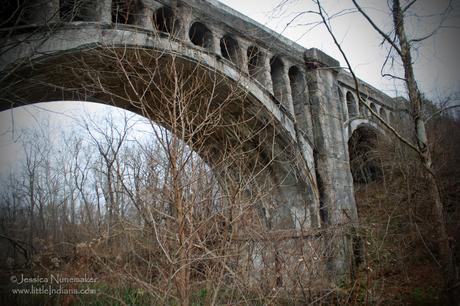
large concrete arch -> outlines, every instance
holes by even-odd
[[[151,64],[157,69],[166,69],[159,74],[167,74],[168,66],[175,65],[186,74],[194,72],[203,80],[202,86],[213,86],[208,91],[217,90],[216,95],[211,104],[228,103],[222,111],[227,113],[227,117],[218,125],[231,126],[231,112],[234,117],[241,117],[241,121],[250,122],[245,124],[241,135],[245,140],[254,142],[251,148],[244,146],[239,149],[251,151],[257,146],[264,156],[277,156],[276,161],[270,163],[269,173],[274,185],[279,185],[278,195],[274,195],[274,202],[278,202],[278,209],[273,214],[273,229],[294,229],[301,225],[306,228],[319,223],[314,217],[317,204],[307,177],[301,183],[298,179],[299,173],[295,174],[287,162],[298,149],[292,123],[286,115],[279,111],[270,95],[234,68],[222,61],[218,61],[205,53],[198,53],[193,49],[178,51],[184,47],[168,38],[149,37],[142,33],[125,30],[100,29],[88,25],[83,36],[79,29],[62,29],[44,44],[41,49],[46,55],[38,56],[29,64],[21,65],[3,84],[16,84],[3,86],[9,91],[1,96],[3,109],[31,103],[61,100],[76,100],[106,103],[140,113],[142,109],[131,102],[137,99],[131,89],[120,82],[124,78],[115,78],[105,71],[109,67],[117,68],[117,60],[110,61],[116,53],[123,53],[123,60],[132,56],[132,61],[143,61],[139,57],[146,56],[144,62],[150,62],[153,56],[157,61]],[[222,150],[222,138],[231,143],[231,132],[221,128],[214,134],[219,135],[206,139],[206,148],[198,152],[211,164],[219,163]],[[159,105],[160,101],[152,101],[150,107],[151,113],[144,115],[167,127],[172,124],[162,112],[167,110]],[[84,74],[83,66],[89,69],[88,74],[96,74],[99,84],[95,87],[94,80],[87,80],[85,76],[79,77],[80,73]],[[80,40],[64,46],[59,44],[62,37],[73,37],[80,34]],[[276,139],[274,143],[266,145],[262,143],[270,135]],[[234,101],[225,101],[233,94],[237,97]],[[310,158],[308,167],[314,169],[313,159]],[[255,165],[247,165],[246,169],[253,169]],[[112,92],[107,92],[103,88],[112,88]],[[307,213],[298,213],[307,207]],[[309,148],[308,143],[303,141],[303,146]],[[162,80],[154,80],[158,85]],[[166,87],[172,84],[161,84]],[[197,105],[197,111],[202,109]],[[20,58],[12,62],[17,63]]]
[[[349,166],[347,141],[355,129],[362,124],[376,125],[372,118],[359,117],[354,82],[348,73],[340,69],[337,61],[316,48],[306,49],[216,1],[172,0],[151,0],[137,1],[135,6],[125,8],[120,1],[106,0],[84,2],[83,9],[69,16],[71,1],[63,5],[57,0],[33,0],[34,12],[27,7],[19,27],[0,38],[0,110],[36,102],[62,100],[77,100],[107,103],[139,113],[171,129],[172,122],[165,120],[168,109],[159,98],[152,97],[148,99],[139,94],[144,88],[136,83],[136,78],[123,78],[122,62],[132,69],[138,67],[142,71],[153,70],[157,73],[146,84],[170,88],[173,81],[169,77],[168,69],[174,68],[184,76],[198,75],[201,79],[202,90],[193,109],[199,116],[206,106],[220,110],[222,115],[217,130],[198,145],[193,137],[185,140],[219,172],[219,167],[229,167],[221,162],[226,144],[235,145],[244,138],[244,146],[239,146],[238,155],[246,157],[247,169],[260,168],[268,179],[277,189],[271,200],[275,205],[268,230],[292,230],[297,237],[312,228],[353,225],[357,220],[352,179]],[[394,100],[363,82],[359,81],[361,92],[393,118],[400,105]],[[336,253],[333,270],[346,273],[348,265],[346,257],[350,255],[347,239],[338,242],[340,251]],[[346,103],[352,96],[356,114],[349,114]],[[233,129],[235,122],[245,122],[237,129]],[[246,174],[234,173],[234,178]],[[270,167],[263,168],[269,159]]]

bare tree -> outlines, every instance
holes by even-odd
[[[292,216],[287,208],[282,206],[287,200],[280,190],[289,181],[302,182],[306,173],[311,176],[303,156],[297,154],[299,143],[284,135],[272,114],[263,106],[254,104],[245,87],[209,67],[205,61],[184,58],[172,50],[160,50],[138,47],[101,44],[84,52],[66,55],[68,59],[44,66],[34,66],[34,76],[25,80],[26,86],[8,102],[23,101],[21,95],[28,95],[27,87],[39,84],[70,95],[76,99],[101,101],[133,111],[149,119],[152,125],[149,137],[156,138],[155,142],[136,141],[140,148],[131,147],[127,142],[131,124],[125,116],[120,126],[111,119],[82,121],[84,137],[69,140],[67,146],[73,158],[61,158],[64,179],[58,197],[62,213],[61,226],[70,218],[76,240],[63,238],[61,242],[74,246],[76,260],[91,262],[86,268],[102,267],[124,284],[134,284],[146,290],[151,297],[160,304],[175,302],[189,306],[196,298],[196,291],[201,292],[202,304],[237,303],[252,304],[253,299],[268,304],[291,298],[306,302],[315,299],[309,288],[323,275],[328,252],[320,248],[316,231],[299,233],[285,228],[279,212]],[[128,22],[132,18],[130,2],[114,1],[116,24]],[[160,22],[159,30],[163,32],[174,26],[165,19],[166,11],[153,16]],[[107,234],[97,231],[92,234],[84,220],[95,217],[98,229],[107,228]],[[7,89],[13,87],[15,76],[23,80],[17,69],[5,75]],[[251,76],[261,75],[255,69],[260,66],[257,59],[250,59]],[[224,47],[231,62],[238,60],[226,43]],[[79,6],[67,12],[72,18],[82,12]],[[300,204],[306,213],[310,204],[306,199]],[[157,39],[165,33],[151,32],[152,38]],[[171,44],[177,43],[175,33],[170,33]],[[306,220],[295,220],[304,229]],[[292,160],[300,162],[290,167]],[[86,157],[82,150],[90,152]],[[53,206],[45,201],[44,206]],[[36,209],[34,203],[31,216]]]
[[[88,119],[84,121],[83,125],[86,132],[97,149],[102,161],[99,171],[102,172],[104,181],[99,183],[105,186],[103,194],[104,194],[108,216],[107,231],[108,242],[110,244],[113,238],[113,228],[120,214],[120,207],[121,203],[117,200],[119,194],[117,189],[116,182],[118,166],[119,154],[128,134],[129,130],[133,125],[125,115],[122,119],[124,123],[119,127],[114,125],[113,119],[108,118],[104,127],[97,125],[92,121]]]
[[[444,207],[438,184],[438,179],[433,168],[433,164],[430,152],[425,120],[422,114],[423,100],[414,72],[412,54],[412,45],[417,42],[428,37],[417,39],[409,39],[406,34],[404,18],[410,8],[417,1],[410,1],[406,6],[402,7],[399,0],[392,1],[391,13],[393,18],[393,26],[394,36],[383,31],[376,23],[355,0],[353,0],[355,7],[369,23],[372,28],[381,35],[383,40],[390,45],[391,50],[395,52],[401,61],[404,73],[404,77],[397,77],[405,83],[411,109],[410,116],[413,124],[412,126],[416,141],[415,145],[408,139],[401,135],[366,104],[364,99],[360,95],[359,83],[348,60],[347,56],[335,36],[330,24],[330,20],[320,1],[315,1],[317,5],[318,9],[316,13],[321,17],[322,22],[326,27],[345,60],[348,68],[354,77],[356,90],[360,105],[367,107],[370,112],[400,141],[406,144],[417,153],[426,175],[425,177],[429,183],[429,193],[433,200],[433,207],[437,224],[437,230],[439,257],[442,269],[442,274],[444,278],[444,287],[449,305],[453,305],[460,299],[458,281],[458,277],[455,269],[453,252],[449,244],[449,238],[446,227],[446,219],[444,215]],[[428,36],[433,35],[437,30]],[[452,9],[448,6],[447,10]]]

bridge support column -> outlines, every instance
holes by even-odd
[[[286,96],[282,99],[285,103],[286,110],[294,117],[295,115],[292,96],[292,89],[290,85],[289,74],[289,66],[290,66],[288,62],[285,62],[285,64],[283,68],[283,76],[282,74],[283,81],[283,85],[285,88],[284,93]]]
[[[95,9],[95,21],[110,24],[112,21],[112,11],[111,13],[112,7],[112,0],[100,0],[95,3],[97,3]]]
[[[153,11],[150,7],[146,6],[142,1],[137,4],[135,17],[134,24],[148,30],[154,30],[153,19]]]
[[[241,62],[241,69],[245,74],[249,74],[249,71],[248,66],[249,60],[247,54],[249,45],[244,41],[239,41],[241,50],[240,58]]]
[[[220,46],[220,39],[223,35],[221,32],[214,29],[212,29],[212,50],[218,57],[222,57],[222,54]]]
[[[312,111],[309,96],[308,84],[306,78],[305,79],[306,73],[307,72],[303,71],[302,72],[302,80],[301,84],[305,84],[305,89],[304,87],[303,93],[304,101],[302,106],[304,115],[302,119],[303,123],[303,126],[306,127],[305,135],[307,139],[311,142],[313,142],[314,138],[313,126],[312,117]]]
[[[327,67],[338,67],[339,63],[317,49],[308,49],[305,54],[306,60],[308,85],[310,93],[310,99],[312,106],[312,116],[314,128],[314,134],[316,148],[315,157],[318,184],[320,191],[320,199],[322,223],[332,229],[330,241],[334,243],[328,268],[332,278],[339,279],[347,276],[348,272],[353,268],[352,233],[357,220],[357,214],[353,188],[353,182],[349,166],[347,142],[343,133],[340,103],[337,88],[337,75],[338,71],[333,68],[328,69]]]
[[[270,90],[270,92],[274,95],[273,84],[271,77],[271,64],[270,66],[271,54],[267,53],[264,53],[264,56],[262,60],[263,65],[262,74],[262,82],[264,87]]]
[[[189,35],[189,31],[192,24],[193,16],[191,9],[187,7],[184,7],[180,9],[182,10],[176,10],[177,18],[180,18],[179,19],[181,23],[181,27],[176,35],[178,39],[180,39],[184,40],[188,43],[192,43],[191,42]]]

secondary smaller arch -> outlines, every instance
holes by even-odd
[[[348,142],[350,164],[350,168],[354,182],[360,184],[366,184],[381,178],[381,171],[380,164],[376,150],[379,135],[379,131],[373,126],[366,124],[360,124],[353,132]]]

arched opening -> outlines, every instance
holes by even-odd
[[[385,121],[388,121],[387,114],[384,108],[382,106],[380,109],[380,113],[379,113],[381,118]]]
[[[213,45],[213,37],[212,33],[204,24],[199,22],[194,22],[190,28],[189,33],[189,37],[191,41],[193,44],[204,48],[211,49],[212,49]]]
[[[351,137],[348,142],[350,164],[350,168],[355,184],[367,184],[378,179],[381,175],[381,169],[375,150],[377,145],[378,137],[377,131],[372,127],[364,126],[360,126],[353,132]]]
[[[396,116],[395,116],[393,111],[390,111],[389,113],[389,117],[390,123],[394,125],[395,123],[396,125]]]
[[[31,1],[21,0],[6,0],[1,2],[2,7],[0,10],[0,28],[13,28],[8,31],[0,31],[0,37],[10,35],[13,33],[18,34],[25,31],[18,27],[26,24],[30,22],[30,20],[34,20],[34,18],[30,18],[32,14],[36,14],[37,8],[35,3],[31,3]]]
[[[133,24],[134,22],[134,17],[136,13],[136,8],[137,0],[112,0],[112,23],[123,24]]]
[[[229,35],[226,35],[220,39],[220,47],[222,56],[227,59],[236,64],[240,64],[240,49],[237,41],[233,37]]]
[[[357,112],[355,99],[353,95],[350,91],[347,91],[346,98],[347,105],[348,115],[350,119],[357,116]]]
[[[153,16],[154,22],[155,27],[158,31],[166,33],[173,34],[177,33],[177,32],[179,28],[179,22],[175,17],[174,11],[171,8],[167,7],[163,7],[155,11]]]
[[[264,57],[265,55],[255,46],[251,46],[247,48],[248,67],[248,71],[250,76],[254,78],[262,84],[264,84]]]
[[[306,86],[304,76],[300,70],[297,66],[292,66],[289,70],[289,76],[291,91],[292,98],[294,110],[294,114],[296,117],[301,129],[305,132],[308,130],[308,123],[306,114],[307,108],[306,110],[307,100],[305,96]]]
[[[67,0],[61,0],[60,3],[60,17],[61,21],[69,22],[76,21],[84,21],[84,10],[87,9],[85,1]]]
[[[135,277],[143,281],[147,280],[155,287],[160,286],[165,276],[176,282],[182,274],[176,272],[186,270],[188,286],[194,288],[223,268],[220,263],[207,258],[208,250],[228,254],[235,245],[231,240],[223,239],[225,233],[235,233],[240,237],[255,237],[259,249],[246,249],[232,258],[266,256],[265,262],[250,264],[263,271],[262,277],[284,269],[283,248],[270,249],[267,243],[259,239],[264,232],[288,229],[300,230],[314,224],[316,204],[307,179],[294,169],[291,156],[298,148],[290,133],[275,120],[266,121],[273,113],[248,94],[246,88],[208,67],[167,51],[125,47],[105,49],[101,47],[84,50],[78,49],[43,59],[32,66],[16,70],[1,84],[10,90],[0,92],[1,98],[23,104],[60,99],[97,101],[118,106],[144,115],[164,128],[160,130],[152,129],[150,133],[164,134],[166,129],[176,137],[165,137],[164,145],[153,147],[148,162],[136,161],[137,151],[126,152],[135,167],[124,173],[122,168],[109,179],[99,180],[98,189],[100,198],[112,202],[110,194],[131,209],[124,210],[126,218],[133,218],[132,222],[120,222],[123,209],[114,208],[113,229],[115,236],[102,231],[103,245],[117,244],[113,252],[104,252],[108,263],[119,262],[128,265],[139,264],[133,271]],[[212,183],[196,180],[188,171],[180,152],[187,152],[179,140],[188,145],[210,166],[225,194],[210,190]],[[141,240],[148,240],[149,245],[138,252],[134,245]],[[240,265],[241,261],[230,259],[236,271],[248,271]],[[189,170],[203,174],[209,170],[191,164]],[[178,301],[192,290],[175,293],[171,300]],[[120,180],[139,175],[147,179],[126,179],[129,194]],[[101,191],[102,186],[115,186],[119,192]],[[156,150],[168,150],[173,149],[177,154],[157,154]],[[102,156],[97,161],[107,168],[107,161]],[[188,188],[197,184],[212,193],[203,193],[202,188]],[[78,225],[72,233],[81,233],[84,227]],[[119,238],[133,233],[132,240]],[[167,246],[171,252],[165,253],[160,246]],[[108,150],[110,154],[119,146],[113,145]],[[114,237],[110,243],[106,243],[106,237]],[[232,278],[224,285],[233,286]],[[140,263],[135,263],[131,258],[140,258]],[[175,252],[183,247],[188,252]],[[246,281],[246,274],[237,277]],[[169,157],[163,166],[163,156]],[[158,263],[152,269],[152,259]],[[178,264],[171,269],[171,261]],[[115,131],[108,136],[121,134]],[[92,206],[97,209],[97,199]],[[162,174],[158,179],[155,173]]]
[[[378,113],[376,106],[374,103],[370,103],[370,108],[376,113]]]
[[[287,96],[286,86],[284,75],[285,71],[284,70],[284,64],[282,60],[278,56],[274,56],[270,62],[271,74],[271,78],[273,86],[273,93],[277,101],[282,105],[288,110],[287,101],[288,103]]]

